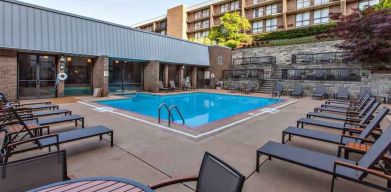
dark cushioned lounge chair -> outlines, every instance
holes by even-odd
[[[166,91],[167,92],[171,90],[169,88],[165,88],[162,81],[159,81],[159,91]]]
[[[260,160],[261,155],[265,155],[270,158],[274,158],[298,165],[324,173],[332,175],[331,191],[334,191],[335,178],[341,178],[375,188],[384,191],[391,191],[391,186],[381,185],[372,181],[367,179],[368,175],[374,176],[385,180],[384,183],[391,180],[391,176],[384,173],[378,169],[378,165],[391,146],[391,126],[381,135],[371,147],[367,153],[366,152],[358,162],[326,154],[308,150],[292,146],[271,141],[261,147],[257,150],[256,165],[256,171],[259,172]]]
[[[169,81],[170,87],[169,89],[172,91],[176,91],[177,89],[177,88],[174,81]]]
[[[349,100],[350,96],[349,98],[349,91],[347,87],[339,87],[337,90],[337,91],[334,96],[335,99],[345,100]]]
[[[291,93],[290,96],[293,97],[303,97],[304,95],[304,90],[303,86],[299,84],[300,85],[295,85],[294,89]]]
[[[324,112],[339,113],[343,113],[343,114],[355,112],[356,113],[358,113],[363,109],[369,104],[371,104],[370,101],[372,100],[369,100],[369,102],[364,102],[357,107],[347,108],[342,108],[324,107],[318,107],[314,108],[314,112]]]
[[[316,98],[325,99],[323,98],[327,97],[326,90],[324,85],[317,85],[313,93],[312,98]]]
[[[297,121],[297,127],[303,128],[306,125],[313,125],[328,128],[340,130],[343,130],[349,128],[360,128],[365,127],[368,123],[372,116],[372,114],[368,113],[360,120],[360,122],[346,120],[344,123],[335,122],[318,120],[319,119],[314,119],[302,118]]]
[[[354,119],[358,120],[362,118],[365,114],[369,113],[373,114],[375,111],[380,105],[380,103],[375,101],[377,100],[374,97],[370,102],[369,100],[369,104],[365,106],[365,108],[358,113],[347,113],[343,115],[334,114],[330,113],[314,112],[307,113],[307,118],[323,118],[328,119],[345,121],[348,120],[354,120]]]
[[[211,154],[206,152],[204,156],[198,176],[194,176],[177,179],[170,179],[166,181],[162,182],[158,184],[153,184],[149,186],[153,189],[156,189],[170,185],[186,182],[197,181],[196,192],[241,192],[245,179],[243,175],[229,165],[224,162]]]
[[[347,105],[354,103],[352,104],[360,102],[363,97],[367,94],[368,94],[368,93],[372,95],[370,91],[368,90],[365,91],[361,92],[359,95],[357,100],[341,100],[331,99],[326,101],[326,104],[334,103],[337,104],[349,104]]]
[[[343,130],[342,134],[335,134],[323,132],[315,130],[307,129],[302,129],[294,127],[289,127],[283,131],[282,136],[282,143],[286,143],[286,142],[291,140],[292,136],[302,137],[335,144],[344,145],[350,142],[359,143],[373,143],[373,141],[367,139],[371,134],[380,124],[380,123],[385,117],[390,110],[386,108],[383,108],[367,126],[362,131],[357,137],[355,136],[345,134],[345,131],[349,132],[349,129]]]
[[[373,97],[368,93],[357,103],[350,103],[346,104],[336,103],[322,104],[321,107],[324,108],[334,108],[349,109],[347,108],[359,109],[363,107],[366,103],[367,102]]]
[[[272,91],[271,92],[271,96],[274,97],[274,96],[279,97],[281,96],[283,91],[283,87],[282,84],[281,84],[277,82],[274,87]]]

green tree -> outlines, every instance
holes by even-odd
[[[384,0],[380,1],[380,3],[376,5],[374,5],[374,7],[376,10],[387,9],[391,8],[391,0]]]
[[[245,33],[251,28],[250,23],[246,18],[241,16],[238,12],[231,12],[233,13],[229,13],[223,14],[225,15],[220,18],[221,20],[221,24],[217,26],[212,28],[209,33],[208,38],[212,41],[218,43],[216,44],[227,46],[232,48],[236,48],[242,42],[247,42],[251,41],[251,37]]]

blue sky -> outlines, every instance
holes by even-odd
[[[50,8],[81,15],[128,26],[156,17],[166,14],[166,10],[177,5],[182,4],[189,6],[207,1],[208,0],[19,0],[21,1]]]

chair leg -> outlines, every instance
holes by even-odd
[[[256,172],[259,172],[259,167],[260,165],[259,164],[260,156],[258,152],[256,152]]]
[[[111,137],[111,147],[115,146],[114,145],[114,138],[113,133],[112,131],[110,135]]]

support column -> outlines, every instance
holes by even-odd
[[[340,5],[340,7],[342,15],[347,15],[347,9],[346,0],[341,0]]]
[[[56,87],[57,98],[62,98],[64,97],[65,87],[65,81],[59,81],[55,82],[58,83]],[[64,56],[64,65],[62,70],[61,68],[61,64],[60,60],[58,61],[57,66],[57,74],[64,73],[65,71],[66,59]]]
[[[98,88],[102,88],[102,96],[104,97],[108,96],[109,90],[108,92],[109,76],[109,58],[106,56],[100,56],[98,58],[93,66],[93,89]]]
[[[168,64],[164,64],[166,65],[163,65],[163,83],[165,87],[168,87],[169,85],[169,78],[168,74],[169,76],[168,70],[169,72],[168,68],[169,70]]]
[[[282,8],[283,24],[284,28],[286,31],[288,27],[287,20],[287,0],[283,0],[282,3]]]
[[[151,61],[147,63],[144,68],[144,91],[153,92],[159,92],[159,73],[160,65],[159,61]]]
[[[192,67],[191,72],[191,78],[192,88],[197,88],[197,67]]]
[[[180,65],[178,71],[178,76],[179,80],[178,85],[181,89],[184,85],[184,66],[182,65]]]
[[[17,55],[16,51],[8,50],[4,50],[0,49],[0,92],[4,93],[6,97],[10,100],[13,100],[17,99],[17,80],[18,82],[17,75]]]

